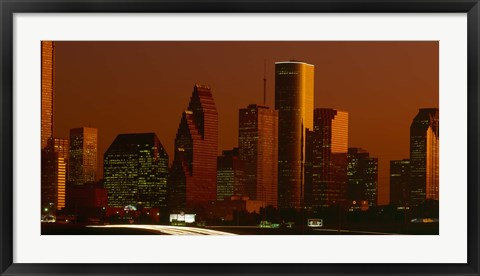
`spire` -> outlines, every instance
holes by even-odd
[[[264,86],[263,97],[264,95],[263,100],[263,105],[266,106],[266,86],[267,82],[266,75],[266,59],[264,59],[264,79],[263,77]]]

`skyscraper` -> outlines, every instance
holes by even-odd
[[[348,165],[347,169],[348,181],[348,199],[354,201],[360,201],[367,200],[369,206],[377,206],[378,184],[378,159],[370,156],[368,152],[360,148],[348,148]]]
[[[89,127],[83,127],[70,130],[69,170],[68,177],[69,183],[73,185],[82,185],[88,182],[92,182],[96,181],[97,165],[97,129]]]
[[[348,149],[348,113],[334,109],[320,108],[314,110],[314,127],[313,132],[309,133],[309,146],[312,156],[307,159],[311,159],[311,184],[307,183],[310,202],[307,204],[313,207],[325,207],[344,203],[347,198],[347,171],[348,159],[347,155]]]
[[[66,203],[66,186],[67,174],[68,154],[69,148],[68,139],[54,138],[49,140],[48,146],[42,149],[41,162],[42,162],[41,167],[42,172],[41,177],[41,194],[42,208],[49,208],[53,206],[56,210],[60,210],[64,208]]]
[[[278,161],[278,149],[277,145],[278,137],[278,112],[268,107],[253,104],[245,108],[239,110],[239,137],[238,139],[240,159],[245,162],[246,170],[246,195],[253,200],[261,200],[265,206],[271,205],[277,208],[278,191],[277,193]]]
[[[411,203],[414,207],[428,199],[435,200],[439,200],[439,112],[438,108],[422,108],[414,118],[410,128],[410,154],[411,176],[410,189]]]
[[[65,193],[66,171],[68,156],[68,141],[64,139],[53,138],[54,100],[55,80],[55,43],[51,41],[42,41],[41,44],[41,174],[41,203],[43,209],[54,208],[59,211],[65,207]]]
[[[53,105],[55,82],[55,43],[51,41],[42,41],[41,44],[41,149],[47,147],[49,139],[53,138]]]
[[[245,162],[239,158],[239,152],[237,147],[232,150],[223,151],[223,154],[217,158],[217,200],[229,199],[233,196],[245,196]]]
[[[169,206],[174,210],[180,211],[200,205],[206,204],[209,201],[216,200],[217,184],[217,159],[218,137],[218,116],[213,97],[210,88],[206,86],[195,84],[193,91],[187,110],[183,112],[175,140],[175,155],[171,170],[171,175],[169,179]]]
[[[410,191],[409,187],[410,181],[410,173],[411,167],[409,159],[405,159],[401,160],[390,160],[390,204],[392,205],[405,207],[409,203],[410,195]]]
[[[314,65],[303,62],[293,61],[275,62],[275,109],[278,110],[278,131],[279,135],[278,144],[278,204],[280,208],[299,208],[303,205],[305,173],[304,169],[305,157],[305,145],[306,129],[313,129],[314,87]]]
[[[314,143],[314,136],[315,134],[313,130],[308,129],[306,132],[305,147],[305,181],[304,190],[305,194],[304,198],[305,206],[310,207],[314,205],[313,179],[313,175]],[[319,202],[319,199],[316,199],[315,202]],[[318,191],[316,195],[318,198]]]
[[[120,208],[130,205],[136,206],[140,203],[145,207],[165,207],[166,203],[168,168],[168,155],[155,133],[142,133],[138,134],[119,134],[104,154],[104,185],[108,190],[108,203],[109,207]]]

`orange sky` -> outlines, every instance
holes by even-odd
[[[98,127],[99,138],[98,153],[99,170],[103,161],[103,155],[118,133],[155,132],[172,159],[173,155],[173,144],[182,111],[187,107],[194,83],[210,85],[217,106],[219,117],[219,152],[237,146],[238,124],[238,109],[263,101],[263,68],[265,58],[267,62],[267,105],[274,106],[274,62],[292,59],[301,60],[315,65],[315,107],[337,108],[349,112],[349,147],[362,147],[379,159],[379,204],[388,204],[389,190],[389,161],[409,157],[409,125],[420,107],[439,107],[439,79],[438,42],[56,42],[56,55],[55,136],[67,138],[69,129],[82,126]]]

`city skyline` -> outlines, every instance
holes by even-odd
[[[99,101],[98,105],[95,104],[95,99],[83,106],[89,111],[84,113],[84,119],[72,119],[68,125],[65,122],[72,114],[69,115],[64,108],[72,109],[75,110],[76,106],[74,106],[67,104],[68,100],[65,99],[65,94],[62,95],[62,91],[68,91],[67,96],[72,97],[71,93],[74,95],[79,92],[75,90],[86,85],[82,82],[78,82],[78,80],[74,79],[71,80],[72,84],[78,84],[78,87],[75,87],[75,89],[65,90],[65,87],[69,86],[65,79],[68,74],[76,71],[71,68],[68,71],[68,66],[64,65],[65,60],[71,60],[73,58],[78,62],[74,63],[81,68],[83,68],[82,65],[83,64],[78,57],[72,57],[69,58],[61,55],[66,53],[64,51],[68,52],[68,47],[75,48],[75,45],[65,45],[63,44],[77,44],[84,45],[89,43],[85,42],[70,42],[68,43],[58,42],[58,45],[56,42],[56,51],[57,57],[56,55],[57,62],[56,66],[57,72],[56,77],[57,83],[55,99],[57,101],[54,105],[56,111],[55,114],[55,137],[63,137],[68,138],[68,131],[66,136],[64,135],[66,131],[65,128],[73,128],[81,126],[86,126],[90,125],[95,127],[99,129],[99,140],[98,155],[101,157],[105,151],[105,144],[109,146],[115,137],[109,138],[114,135],[122,133],[147,132],[155,132],[159,137],[162,144],[164,145],[165,149],[169,154],[171,156],[170,161],[172,161],[174,156],[173,151],[173,146],[172,144],[174,139],[174,135],[169,130],[169,124],[165,124],[161,123],[164,118],[161,116],[152,116],[152,114],[149,114],[150,119],[148,121],[138,120],[141,126],[135,126],[127,124],[124,122],[123,126],[119,128],[117,124],[120,121],[127,121],[128,123],[128,118],[125,117],[125,114],[116,113],[111,110],[109,110],[110,106],[114,106],[118,105],[124,107],[126,111],[132,110],[133,116],[134,118],[138,113],[141,120],[142,116],[146,114],[142,111],[143,109],[148,110],[148,108],[144,108],[142,106],[143,104],[148,107],[149,105],[148,101],[138,102],[136,101],[143,98],[141,93],[131,92],[131,95],[121,94],[127,92],[123,90],[118,86],[114,84],[110,84],[116,88],[109,91],[111,92],[113,90],[122,92],[120,93],[115,93],[110,99],[111,105],[101,105],[100,103],[104,103],[103,101]],[[394,112],[390,113],[392,114],[391,118],[394,122],[389,122],[394,126],[391,126],[393,133],[383,133],[383,135],[378,135],[377,131],[373,131],[369,132],[369,127],[371,126],[366,126],[364,121],[359,123],[359,117],[365,119],[367,118],[368,122],[373,125],[372,129],[379,128],[379,122],[372,119],[368,113],[369,109],[375,108],[375,105],[370,104],[369,101],[363,101],[358,103],[364,105],[364,112],[356,113],[352,113],[351,109],[343,107],[341,106],[348,106],[348,104],[344,104],[334,105],[327,99],[318,101],[317,98],[322,99],[324,97],[319,90],[325,92],[324,90],[329,86],[324,84],[329,83],[327,82],[322,83],[316,80],[315,83],[315,107],[325,107],[330,102],[332,108],[338,108],[342,110],[346,110],[349,114],[349,122],[350,120],[349,129],[350,127],[349,136],[349,147],[359,147],[364,148],[370,152],[372,156],[378,157],[379,161],[379,173],[380,171],[379,180],[379,194],[383,194],[383,197],[379,197],[379,204],[383,203],[387,203],[385,199],[385,193],[388,198],[388,187],[384,187],[388,185],[388,181],[389,180],[385,181],[385,174],[388,180],[389,161],[392,160],[405,158],[409,156],[408,142],[409,132],[409,128],[408,126],[416,113],[417,113],[419,108],[424,107],[438,107],[438,44],[434,42],[422,43],[412,43],[410,44],[414,44],[421,49],[415,52],[421,52],[425,51],[424,47],[425,48],[435,51],[437,51],[436,59],[430,60],[429,67],[429,74],[433,70],[435,77],[430,76],[430,79],[425,79],[418,76],[413,76],[420,79],[420,88],[426,84],[422,82],[427,82],[427,86],[431,85],[430,89],[432,93],[427,93],[432,100],[418,100],[418,106],[406,106],[406,102],[402,103],[401,101],[395,101],[395,106],[392,106],[393,111],[397,106],[405,107],[408,111],[409,108],[414,111],[408,112],[404,112],[409,114],[402,117],[404,122],[400,122],[397,117],[397,122],[395,125],[395,120],[392,119],[396,117]],[[247,74],[243,71],[239,69],[237,71],[241,73],[245,73],[246,77],[248,75],[245,79],[249,79],[248,78],[257,80],[257,82],[251,82],[245,81],[251,89],[250,89],[249,93],[244,93],[248,95],[247,99],[239,99],[239,95],[233,92],[231,92],[227,89],[221,89],[226,87],[221,85],[213,86],[217,83],[214,81],[210,82],[206,82],[201,80],[196,81],[203,83],[208,83],[212,89],[212,93],[214,98],[217,105],[219,115],[219,131],[218,140],[219,138],[218,151],[220,152],[224,150],[230,149],[238,146],[236,139],[238,134],[237,123],[238,125],[238,117],[235,120],[235,114],[228,116],[230,110],[227,111],[226,108],[232,109],[231,111],[238,114],[238,110],[243,107],[253,103],[261,103],[263,100],[263,82],[262,84],[263,76],[263,59],[257,60],[258,66],[254,68],[250,71],[256,71],[258,74],[251,73],[253,74]],[[155,96],[157,100],[157,107],[154,112],[159,112],[163,110],[161,107],[171,102],[174,109],[178,109],[179,110],[163,115],[168,119],[175,122],[173,124],[178,126],[178,119],[182,112],[186,108],[185,103],[188,102],[185,98],[185,95],[190,95],[192,83],[188,83],[187,79],[192,77],[185,77],[185,83],[181,82],[181,85],[178,81],[178,88],[174,89],[177,92],[171,93],[161,91],[166,85],[159,84],[158,87],[150,87],[145,83],[146,79],[139,78],[140,75],[136,75],[136,73],[132,73],[130,66],[127,68],[119,66],[119,70],[121,68],[127,71],[132,75],[138,79],[136,80],[144,80],[144,82],[138,82],[140,90],[144,89],[145,90],[153,90],[158,91],[159,95],[151,94],[147,93],[146,96]],[[273,62],[278,60],[271,60],[267,58],[268,62],[267,63],[267,106],[273,107],[273,100],[272,102],[274,87],[274,77],[270,76],[273,74],[273,65],[272,67]],[[90,94],[90,99],[102,98],[101,94],[97,96],[91,94],[93,90],[99,93],[98,89],[100,88],[91,86],[94,83],[100,81],[102,75],[97,75],[91,72],[90,73],[86,79],[81,79],[82,81],[86,80],[87,85],[91,85],[90,89],[83,90],[85,95],[84,97],[88,99]],[[358,138],[361,135],[377,138],[373,140],[378,144],[378,141],[387,140],[394,144],[389,151],[383,152],[379,150],[380,146],[372,146],[372,142],[361,143],[364,138]],[[410,42],[393,42],[389,43],[381,42],[376,43],[382,44],[392,44],[387,46],[383,45],[384,48],[391,48],[399,50],[399,53],[404,54],[399,56],[405,57],[405,53],[412,55],[414,55],[407,50],[403,49],[396,44],[404,44],[405,48],[413,47],[410,45],[406,45]],[[122,76],[122,72],[121,74],[120,71],[115,71],[115,66],[105,61],[109,59],[105,57],[99,59],[101,60],[97,62],[97,66],[91,66],[91,70],[96,71],[94,70],[100,68],[100,70],[104,69],[107,67],[118,73],[118,77]],[[312,61],[312,58],[305,58],[304,61],[315,64],[315,77],[319,74],[318,70],[322,72],[329,69],[322,68],[322,64],[319,64]],[[393,139],[388,140],[388,138],[393,138],[389,135],[394,135],[395,137],[395,132],[398,131],[396,127],[401,125],[407,125],[407,127],[402,131],[399,132],[404,134],[400,135],[400,134],[397,135],[401,137],[396,137],[397,142]],[[243,84],[241,74],[240,76],[236,75],[238,82],[232,82],[232,86],[237,88],[229,90],[231,91],[240,88],[236,87],[238,83],[241,88]],[[340,50],[346,51],[346,48],[352,48],[344,45],[349,43],[358,44],[352,46],[356,46],[363,43],[355,42],[346,42],[342,43],[336,43],[341,45]],[[128,49],[132,50],[132,48],[135,48],[133,43],[119,42],[114,43],[122,44]],[[230,78],[226,77],[227,73],[235,75],[236,71],[229,67],[226,67],[226,73],[223,73],[223,77]],[[100,42],[90,43],[91,44],[100,44],[100,49],[96,51],[93,51],[93,55],[89,57],[91,58],[100,52],[102,52],[102,43]],[[320,44],[332,44],[325,42],[299,42],[306,44],[316,44],[317,47]],[[214,68],[218,66],[214,66],[220,62],[218,60],[212,59],[211,62],[211,67]],[[411,102],[415,100],[416,97],[411,97],[416,94],[412,94],[410,90],[410,97],[404,97]],[[342,82],[333,82],[340,88],[334,91],[341,90],[342,85],[346,85]],[[195,44],[201,44],[198,48],[204,48],[205,42],[189,42]],[[397,97],[402,95],[396,95],[392,91],[392,95],[390,95],[392,98],[392,103],[394,102],[394,98],[398,100]],[[79,105],[81,105],[84,100],[83,98],[74,97],[72,98],[80,102]],[[105,82],[109,80],[111,82],[112,75],[106,74]],[[276,44],[274,43],[280,44],[284,44],[288,45],[290,43],[276,42],[265,43],[263,44]],[[391,75],[386,76],[391,78],[394,73],[392,69],[389,67],[389,74]],[[208,73],[209,66],[208,68],[203,68],[199,74],[197,74],[201,76],[206,69]],[[146,64],[156,69],[156,66],[149,61]],[[379,46],[372,45],[375,43],[371,42],[366,44],[370,44],[370,48],[375,48]],[[97,117],[94,121],[90,118],[91,114],[97,115]],[[102,171],[100,167],[102,162],[101,163],[99,159],[99,167],[98,171],[100,175]],[[238,42],[231,42],[230,48],[236,48],[238,47],[232,44]],[[383,115],[380,121],[384,120],[388,120],[387,116]],[[114,50],[122,47],[118,46],[114,46],[112,52],[117,52]],[[428,66],[424,64],[420,64],[415,63],[416,66],[420,67],[424,66]],[[214,80],[218,79],[214,76],[210,76],[209,79]],[[177,104],[175,103],[180,99],[182,99],[183,103]],[[381,110],[383,106],[376,106],[377,110]],[[92,50],[95,47],[87,48],[87,52]],[[163,103],[160,101],[163,99],[167,99],[168,95],[168,100]],[[206,67],[206,65],[200,62],[201,66],[199,67]],[[265,45],[256,46],[265,49]],[[395,65],[400,66],[394,62],[391,66],[392,68]],[[406,149],[404,145],[402,151],[401,149],[403,144],[407,144]],[[365,71],[357,70],[359,72],[365,74]],[[225,96],[231,96],[232,99],[225,98]],[[382,62],[378,61],[373,61],[374,64]],[[112,43],[103,43],[112,46],[113,41]],[[230,128],[225,128],[225,125],[230,125]],[[144,47],[151,47],[143,43]],[[78,55],[82,57],[82,51],[79,51],[80,55]],[[250,42],[253,43],[261,44],[263,43],[257,42]],[[363,49],[368,52],[372,49]],[[408,93],[404,93],[403,92],[403,96],[408,95]],[[360,48],[365,47],[365,45],[360,45]],[[128,99],[131,100],[128,102],[123,102]],[[195,62],[192,62],[192,64],[199,65]],[[177,45],[183,43],[181,42],[177,42]],[[221,79],[222,74],[217,77]],[[233,132],[230,134],[226,134],[226,132]],[[357,138],[350,138],[353,136],[357,136]],[[225,45],[220,45],[220,47],[225,47]],[[213,73],[217,69],[212,69]],[[135,106],[139,104],[139,103],[143,103],[139,106]],[[360,131],[358,131],[359,125],[360,123]],[[337,102],[342,103],[341,99]],[[188,88],[184,89],[185,86],[188,86]],[[355,61],[355,57],[351,58]],[[428,63],[424,59],[423,62]],[[351,100],[347,96],[346,99]],[[157,65],[158,66],[163,68],[163,66]],[[322,79],[326,76],[322,76],[321,80]],[[147,87],[142,87],[143,84]],[[343,94],[348,96],[348,93]],[[369,83],[367,80],[366,82],[368,85]],[[415,85],[410,84],[411,87]],[[61,104],[57,102],[60,100]],[[369,133],[373,134],[375,135],[369,135]],[[221,154],[217,152],[218,155],[222,155]],[[183,76],[183,71],[182,74],[178,74]],[[172,44],[171,42],[166,44]],[[134,52],[138,54],[140,52]],[[143,62],[147,62],[144,59]],[[169,68],[175,68],[174,66]],[[100,84],[99,87],[103,87]],[[344,102],[349,102],[344,100],[343,98]],[[354,107],[353,110],[357,110]],[[72,113],[76,113],[73,110]],[[125,112],[128,115],[129,112]],[[210,43],[206,43],[208,44],[213,45]],[[99,115],[105,115],[103,116],[98,116]],[[218,45],[214,47],[219,47]],[[63,58],[58,58],[61,56]],[[279,60],[284,60],[284,58]],[[71,66],[73,64],[68,64]],[[360,64],[355,64],[358,66]],[[132,65],[131,67],[136,67]],[[361,88],[357,90],[362,90]],[[224,118],[229,118],[228,120]],[[437,75],[434,73],[437,72]],[[372,90],[379,89],[377,88]],[[104,125],[107,124],[107,127]],[[427,46],[424,44],[428,44]],[[435,88],[437,89],[435,92]],[[423,94],[420,96],[424,96]],[[229,139],[233,137],[233,139]],[[105,93],[109,92],[102,92]],[[139,44],[142,45],[142,43]],[[119,58],[119,56],[116,57]],[[145,56],[142,57],[145,58]],[[192,74],[192,72],[189,73]],[[409,77],[412,78],[412,76]],[[168,108],[165,109],[168,110]]]

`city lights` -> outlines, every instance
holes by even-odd
[[[84,42],[43,41],[41,45],[41,212],[42,234],[99,234],[219,235],[360,234],[438,234],[439,202],[439,131],[438,84],[438,42],[364,42],[206,42],[91,42],[88,54],[82,47]],[[421,63],[427,72],[410,73],[413,62]],[[305,60],[283,60],[296,54]],[[248,54],[239,53],[239,45]],[[408,47],[408,54],[400,50]]]

